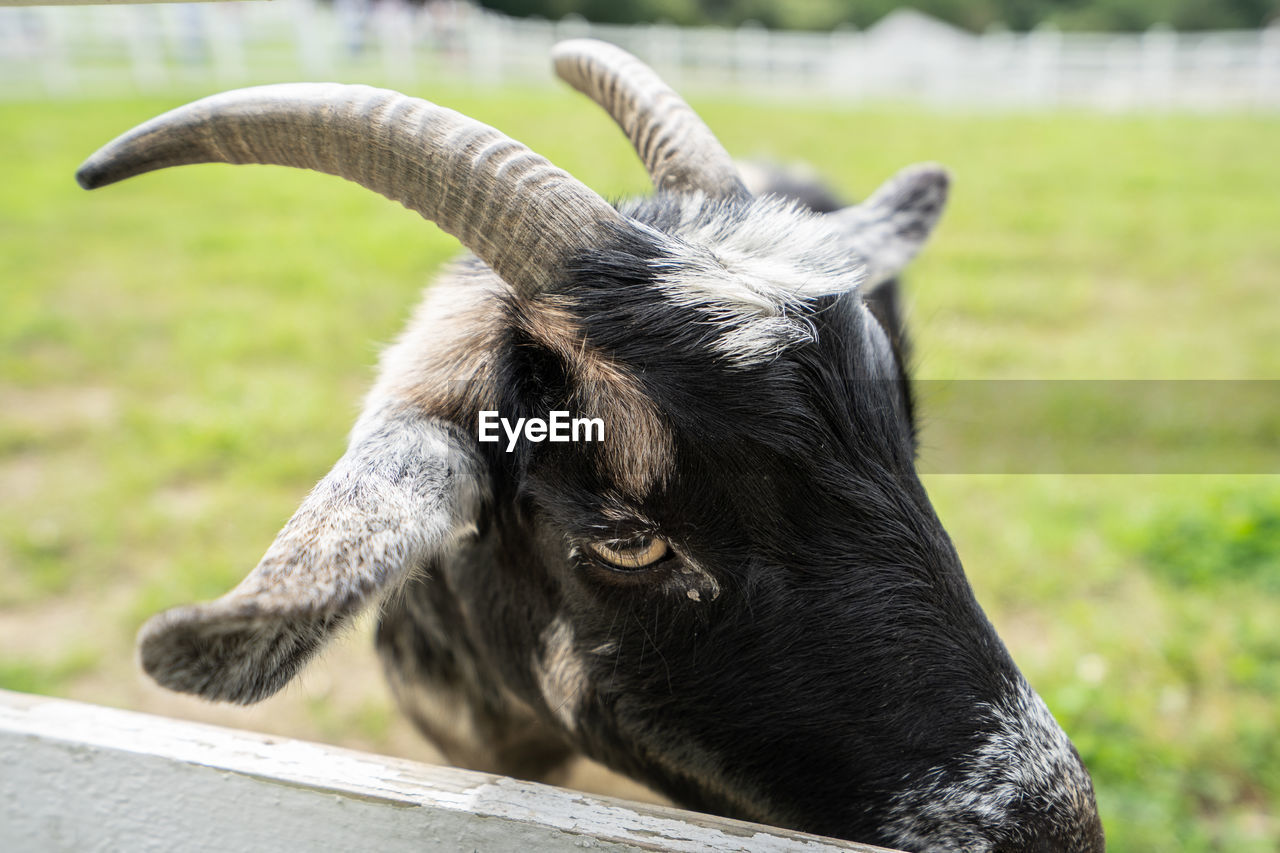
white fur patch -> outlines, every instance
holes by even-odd
[[[841,245],[836,223],[783,199],[768,197],[753,199],[746,210],[733,216],[705,216],[704,209],[709,202],[698,193],[681,200],[680,221],[663,240],[666,256],[658,262],[658,285],[677,304],[709,313],[714,334],[713,348],[731,362],[745,365],[767,362],[787,347],[813,340],[815,332],[803,309],[806,301],[815,297],[846,292],[858,287],[864,276],[864,266]]]
[[[922,785],[898,795],[884,830],[897,846],[922,851],[983,853],[992,849],[1000,840],[1017,839],[1026,828],[1018,826],[1013,807],[1034,804],[1038,813],[1059,812],[1055,824],[1065,837],[1084,830],[1095,810],[1091,780],[1064,733],[1039,696],[1020,678],[1008,707],[989,706],[988,710],[997,724],[986,741],[960,763],[961,778],[954,778],[955,768],[936,768]]]
[[[558,615],[542,633],[543,649],[534,657],[533,668],[541,694],[548,707],[565,728],[571,732],[577,729],[577,711],[588,682],[585,662],[575,649],[573,628],[567,619]]]
[[[714,575],[687,553],[680,551],[680,559],[676,570],[664,586],[668,591],[677,592],[682,591],[686,598],[696,602],[713,601],[720,597],[721,585]]]
[[[665,250],[663,260],[656,261],[659,285],[678,304],[710,312],[714,350],[731,362],[746,365],[768,362],[786,348],[814,339],[814,325],[805,317],[804,302],[815,297],[872,287],[898,275],[924,244],[939,219],[946,200],[949,180],[946,171],[930,163],[905,168],[880,187],[866,202],[825,215],[812,212],[800,202],[771,194],[753,198],[743,206],[720,203],[698,192],[670,201],[677,206],[675,223],[663,222],[665,234],[653,233]]]

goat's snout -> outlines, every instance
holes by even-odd
[[[1051,827],[1042,829],[1027,844],[1000,845],[994,853],[1105,853],[1105,843],[1101,823],[1096,810],[1091,808],[1087,814],[1080,815],[1076,824],[1078,831],[1065,836]]]

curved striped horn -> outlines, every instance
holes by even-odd
[[[591,39],[574,39],[557,44],[551,51],[555,70],[562,79],[600,105],[624,131],[643,162],[657,190],[677,192],[702,191],[713,197],[749,197],[748,193],[728,153],[690,106],[643,62],[614,45]]]
[[[222,93],[175,109],[125,133],[92,155],[77,172],[77,181],[87,190],[164,167],[207,162],[275,164],[315,170],[344,177],[406,206],[457,238],[519,292],[531,295],[554,283],[566,260],[590,248],[602,235],[630,223],[593,191],[534,152],[491,127],[446,108],[386,90],[354,85],[300,83],[255,87]]]

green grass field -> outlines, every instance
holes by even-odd
[[[222,593],[250,569],[305,492],[340,454],[379,347],[398,331],[421,287],[457,244],[400,207],[337,179],[277,169],[204,166],[151,175],[87,195],[73,184],[75,166],[99,144],[178,100],[0,104],[0,645],[0,686],[207,719],[215,712],[149,687],[133,669],[131,637],[145,617],[167,606]],[[956,175],[951,210],[907,281],[919,376],[938,379],[1280,379],[1280,119],[1255,117],[951,116],[904,111],[713,103],[698,105],[732,153],[809,161],[849,195],[863,195],[900,165],[939,159]],[[1113,851],[1276,851],[1280,839],[1280,476],[932,475],[926,481],[981,600],[1026,674],[1064,724],[1092,770]],[[483,95],[448,89],[423,94],[501,127],[611,197],[645,190],[646,180],[618,131],[587,101],[560,92]],[[379,687],[371,653],[357,644],[322,663],[262,711],[219,710],[216,720],[373,749],[412,753],[416,747]]]

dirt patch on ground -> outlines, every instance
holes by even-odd
[[[7,425],[25,429],[63,429],[74,426],[99,425],[111,422],[118,414],[118,406],[112,389],[99,387],[67,387],[21,388],[0,385],[0,407]]]
[[[46,465],[42,459],[32,456],[23,455],[5,459],[0,457],[0,498],[6,503],[16,503],[28,501],[37,495],[45,481]]]

